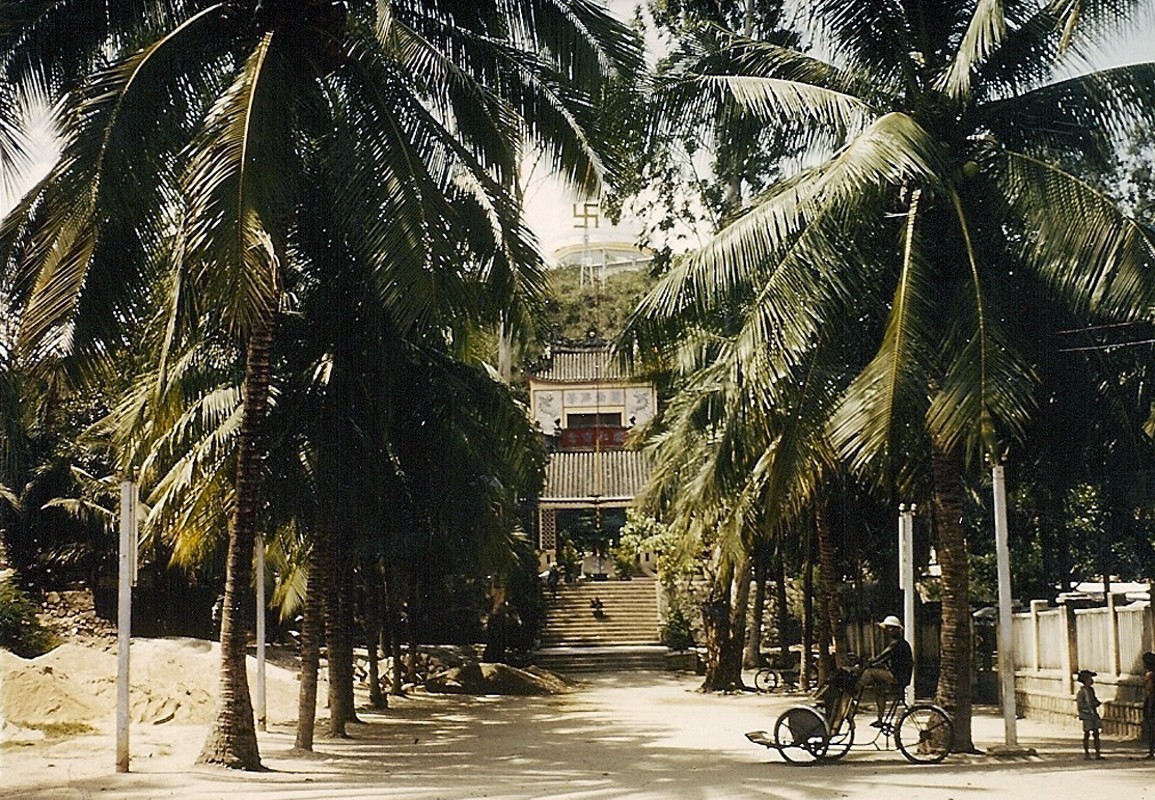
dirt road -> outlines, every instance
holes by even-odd
[[[896,751],[854,751],[842,762],[802,768],[784,764],[777,754],[746,742],[744,731],[771,726],[781,709],[798,700],[776,695],[709,696],[695,692],[696,677],[641,672],[592,678],[574,693],[546,698],[430,696],[391,699],[392,708],[383,714],[363,713],[364,725],[351,725],[351,740],[318,739],[314,755],[292,753],[293,730],[280,724],[261,736],[261,751],[268,773],[246,774],[191,766],[204,738],[204,727],[135,726],[131,774],[113,773],[113,740],[108,732],[24,746],[4,745],[1,798],[152,800],[156,798],[327,800],[390,798],[409,800],[455,800],[459,798],[611,800],[710,799],[809,800],[813,798],[870,798],[874,800],[1000,798],[1155,800],[1155,766],[1131,743],[1106,741],[1105,762],[1083,762],[1076,728],[1020,722],[1019,741],[1038,750],[1035,757],[1007,761],[985,756],[953,756],[940,766],[909,765]],[[976,718],[975,739],[981,749],[1002,742],[1002,719],[985,714]]]

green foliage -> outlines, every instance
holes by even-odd
[[[615,576],[623,580],[629,579],[635,574],[638,561],[638,554],[633,548],[619,547],[611,548],[610,555],[614,565]]]
[[[696,563],[687,552],[679,536],[662,522],[638,509],[630,508],[627,512],[627,520],[621,531],[619,549],[626,551],[635,559],[644,551],[652,552],[657,560],[657,570],[666,591],[673,592],[679,580],[695,573]]]
[[[608,275],[604,281],[591,282],[587,276],[583,284],[580,267],[563,267],[550,272],[548,278],[548,297],[539,324],[538,335],[542,342],[602,340],[612,338],[623,329],[626,320],[641,299],[657,280],[646,271],[628,271]]]
[[[691,627],[687,618],[681,609],[675,607],[668,615],[661,629],[661,643],[673,650],[684,650],[694,645],[695,641]]]
[[[627,509],[627,521],[621,530],[620,548],[636,555],[647,550],[654,555],[666,610],[662,642],[675,649],[683,649],[694,643],[693,626],[690,621],[700,605],[702,598],[697,597],[694,580],[701,575],[701,565],[696,557],[696,549],[687,545],[688,541],[661,521],[639,509]],[[668,643],[666,632],[668,628],[671,638],[677,645]]]
[[[581,557],[579,552],[571,539],[566,538],[558,552],[558,560],[562,571],[567,580],[574,580],[580,575],[581,563]]]
[[[1,581],[0,586],[0,646],[23,658],[31,658],[41,655],[50,650],[58,644],[57,638],[42,626],[38,619],[36,606],[25,593],[8,581]]]

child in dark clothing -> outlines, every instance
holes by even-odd
[[[1079,717],[1083,725],[1083,741],[1084,759],[1090,760],[1089,742],[1093,738],[1095,753],[1095,759],[1102,760],[1100,739],[1101,721],[1098,709],[1101,704],[1096,695],[1093,687],[1095,672],[1084,669],[1077,672],[1077,680],[1082,685],[1076,695],[1076,703]]]

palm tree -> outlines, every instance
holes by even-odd
[[[376,296],[391,307],[402,330],[424,319],[442,283],[437,276],[466,261],[482,265],[496,293],[512,326],[524,321],[524,267],[537,263],[532,243],[522,227],[513,186],[525,140],[541,143],[571,183],[587,186],[602,170],[588,135],[588,97],[613,66],[637,62],[636,46],[621,26],[585,0],[500,1],[462,14],[455,5],[437,2],[353,3],[311,0],[81,4],[19,3],[19,24],[0,41],[0,66],[19,100],[47,88],[61,108],[62,158],[48,177],[26,196],[5,225],[4,266],[24,279],[22,347],[29,353],[100,355],[169,265],[177,267],[169,344],[203,315],[230,334],[244,352],[242,410],[236,439],[235,482],[230,515],[219,713],[200,760],[249,770],[260,766],[245,675],[240,597],[250,584],[261,456],[276,326],[298,221],[308,214],[308,176],[315,163],[344,178],[334,211],[345,223],[351,248],[373,277]],[[463,238],[452,235],[480,213],[487,222]],[[53,38],[61,26],[85,34]]]
[[[849,339],[870,343],[873,355],[859,362],[825,430],[839,458],[893,492],[933,492],[937,541],[944,590],[939,701],[955,711],[957,747],[970,749],[970,653],[966,542],[962,526],[962,471],[1022,438],[1035,404],[1037,374],[1023,347],[1029,323],[1016,312],[1015,283],[1030,282],[1081,319],[1136,319],[1150,316],[1155,239],[1068,165],[1111,159],[1119,133],[1155,119],[1155,64],[1142,64],[1065,77],[1053,72],[1063,57],[1080,64],[1103,33],[1125,21],[1135,2],[900,3],[815,0],[802,8],[828,61],[790,48],[728,36],[728,45],[679,77],[670,94],[673,116],[690,104],[735,104],[792,135],[807,157],[700,251],[672,271],[639,311],[640,319],[660,329],[699,324],[726,309],[736,320],[729,335],[734,368],[765,389],[769,404],[779,404],[777,375],[789,375],[819,352]],[[776,363],[773,370],[748,369],[761,359]]]
[[[707,633],[707,672],[702,688],[722,691],[740,686],[749,556],[756,538],[798,545],[801,525],[813,526],[820,489],[833,460],[822,426],[832,411],[840,388],[845,387],[846,356],[831,348],[813,350],[807,363],[786,370],[770,348],[743,355],[725,338],[733,320],[720,313],[700,328],[670,340],[668,330],[654,331],[644,316],[651,294],[624,339],[648,356],[656,353],[664,363],[676,365],[675,384],[679,390],[662,414],[661,429],[651,440],[656,464],[642,499],[658,510],[672,529],[712,552],[714,584],[704,614]],[[830,563],[834,543],[823,541]],[[817,530],[823,538],[831,532],[825,524]]]

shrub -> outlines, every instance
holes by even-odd
[[[56,637],[43,627],[38,620],[36,607],[25,593],[10,583],[5,581],[0,583],[0,646],[23,658],[31,658],[41,655],[54,647],[57,642]]]
[[[685,650],[694,645],[694,637],[689,622],[680,610],[674,609],[669,614],[661,630],[661,639],[663,644],[672,650],[678,651]]]

